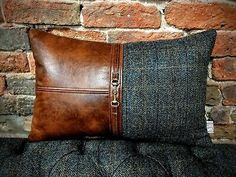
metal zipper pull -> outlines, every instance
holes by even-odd
[[[114,107],[118,107],[119,105],[119,103],[117,99],[118,89],[119,83],[118,79],[114,78],[112,81],[113,91],[112,90],[113,95],[113,99],[111,103],[112,106]]]

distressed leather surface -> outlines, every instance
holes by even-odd
[[[73,137],[92,136],[105,136],[117,133],[114,126],[114,121],[111,120],[112,114],[117,112],[117,109],[112,112],[111,101],[113,97],[111,87],[112,71],[114,67],[112,60],[121,57],[117,54],[119,46],[110,44],[77,40],[56,36],[42,31],[34,30],[30,30],[29,35],[32,49],[36,63],[36,98],[34,106],[32,130],[28,138],[32,141],[37,141],[41,140]]]

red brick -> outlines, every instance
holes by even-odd
[[[35,74],[35,68],[36,70],[35,65],[35,60],[32,52],[29,52],[27,55],[28,60],[29,64],[30,72],[33,74]]]
[[[0,75],[0,96],[3,95],[6,88],[6,85],[5,76]]]
[[[228,56],[228,58],[218,59],[213,60],[212,67],[212,71],[213,79],[223,81],[231,80],[235,80],[236,82],[236,57],[229,58]]]
[[[130,28],[159,28],[160,26],[160,14],[158,10],[155,6],[151,5],[144,5],[140,3],[119,3],[99,2],[95,2],[91,3],[86,3],[82,11],[83,18],[85,27],[107,27]]]
[[[23,72],[29,72],[29,67],[27,59],[26,54],[21,52],[0,52],[0,72],[16,72],[14,73]]]
[[[236,106],[236,85],[233,85],[225,87],[222,89],[223,97],[223,105],[232,106]]]
[[[232,5],[221,3],[202,3],[198,2],[194,3],[179,3],[175,2],[169,4],[166,9],[166,16],[165,16],[167,23],[168,23],[182,29],[229,29],[231,30],[236,29],[236,5]]]
[[[98,41],[102,42],[106,41],[106,34],[104,32],[94,31],[83,31],[68,29],[49,29],[48,31],[52,33],[53,34],[61,36],[63,36],[76,39],[92,41]]]
[[[56,2],[57,1],[52,2],[43,0],[5,0],[3,5],[5,17],[7,22],[23,23],[38,24],[47,24],[68,25],[78,25],[79,23],[80,10],[80,6],[78,3],[68,2],[62,2],[64,1]]]
[[[166,39],[170,39],[179,38],[183,36],[183,33],[179,32],[150,32],[132,31],[112,31],[108,32],[108,41],[114,43],[125,43],[129,42],[146,41],[161,40]]]
[[[236,32],[232,32],[220,31],[221,32],[217,32],[217,36],[214,48],[212,54],[212,56],[236,56]]]

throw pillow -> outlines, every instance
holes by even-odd
[[[32,129],[29,138],[32,141],[67,138],[79,138],[87,136],[120,137],[137,140],[146,140],[190,144],[199,144],[204,145],[210,141],[206,128],[204,107],[205,103],[207,70],[216,34],[214,29],[179,39],[159,41],[130,43],[124,44],[112,44],[79,40],[56,36],[39,30],[30,30],[29,34],[32,49],[36,62],[36,97],[33,116]]]

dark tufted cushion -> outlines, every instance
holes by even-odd
[[[1,161],[0,168],[0,177],[27,177],[32,177],[37,176],[37,171],[34,170],[34,166],[32,162],[30,157],[29,157],[25,148],[25,145],[27,141],[26,139],[4,138],[0,138],[0,163]]]
[[[123,128],[123,136],[132,139],[142,139],[157,140],[163,142],[174,143],[182,143],[192,145],[208,146],[210,143],[210,139],[206,130],[205,107],[207,69],[215,39],[216,34],[215,30],[210,30],[180,39],[162,41],[144,42],[125,44],[124,49],[123,74],[123,85],[122,96],[123,102],[122,106],[123,114],[122,120]]]
[[[123,141],[98,141],[94,140],[90,141],[83,141],[83,151],[82,148],[80,152],[73,152],[64,156],[53,168],[49,176],[66,176],[68,173],[72,176],[97,176],[106,177],[112,176],[116,177],[120,176],[124,177],[133,176],[160,176],[164,177],[169,175],[166,174],[168,173],[164,166],[154,157],[151,158],[140,153],[136,149],[136,144],[130,143]]]
[[[167,144],[163,144],[147,142],[138,142],[115,140],[68,140],[66,141],[49,141],[34,143],[26,143],[23,147],[23,151],[17,155],[13,153],[1,159],[0,174],[1,177],[42,177],[46,176],[55,177],[91,177],[89,176],[98,177],[155,177],[232,177],[235,172],[236,163],[235,158],[236,147],[231,148],[227,146],[222,147],[218,146],[200,147]],[[14,140],[5,140],[0,141],[6,145],[9,144],[9,148],[11,149],[10,145],[14,144]],[[0,146],[0,152],[3,152],[4,146]],[[19,148],[16,146],[11,146],[15,149]]]
[[[11,138],[13,139],[5,138],[7,139],[0,138],[0,144],[1,148],[0,155],[0,159],[3,159],[8,157],[9,156],[14,156],[12,155],[16,156],[22,154],[24,150],[24,146],[27,140],[25,139],[21,139]]]

